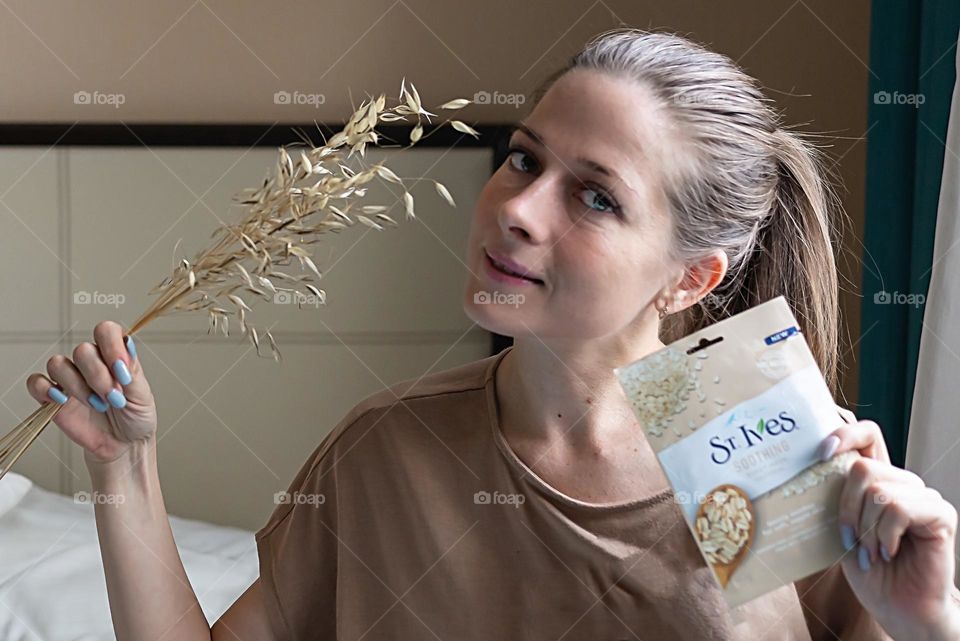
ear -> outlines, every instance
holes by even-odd
[[[671,313],[683,310],[695,304],[706,296],[724,279],[728,266],[728,259],[726,254],[723,250],[717,249],[695,263],[687,266],[678,282],[665,293],[664,297],[669,303],[669,308]]]

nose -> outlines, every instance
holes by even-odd
[[[547,213],[558,205],[552,201],[549,193],[550,185],[542,174],[508,198],[502,203],[498,217],[499,226],[505,235],[514,235],[524,240],[537,243],[543,241],[549,223]]]

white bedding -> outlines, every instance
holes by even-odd
[[[0,641],[97,641],[114,639],[92,505],[35,486],[23,476],[10,472],[0,482]],[[170,516],[171,525],[186,572],[211,626],[258,575],[257,554],[253,532]]]

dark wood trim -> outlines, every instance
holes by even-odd
[[[0,146],[148,146],[153,147],[176,146],[198,147],[215,146],[280,146],[302,140],[298,132],[303,132],[316,143],[342,129],[343,124],[329,123],[218,124],[129,124],[121,123],[85,124],[53,123],[49,124],[27,123],[2,123],[0,127]],[[416,146],[429,148],[454,146],[468,148],[505,146],[504,137],[512,125],[506,124],[472,125],[481,134],[479,140],[457,131],[448,125],[425,127],[424,137]],[[405,145],[412,127],[407,125],[381,125],[376,128],[386,141],[400,141],[400,145]]]

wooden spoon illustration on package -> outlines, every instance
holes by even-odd
[[[752,503],[746,493],[740,488],[732,484],[723,484],[710,491],[698,507],[695,523],[695,530],[698,542],[707,560],[721,585],[725,587],[751,547],[754,537],[756,520]]]

